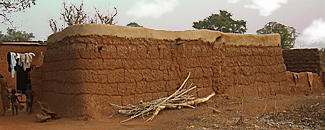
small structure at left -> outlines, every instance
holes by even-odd
[[[26,89],[26,85],[30,83],[30,74],[33,69],[37,69],[39,67],[43,64],[43,59],[46,49],[46,42],[42,41],[0,41],[0,72],[3,76],[3,78],[0,78],[0,116],[4,115],[7,108],[10,107],[10,100],[6,97],[8,93],[6,89],[16,89],[19,95],[23,94]]]

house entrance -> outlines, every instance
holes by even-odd
[[[25,72],[23,69],[23,67],[18,67],[17,65],[17,90],[22,92],[24,95],[26,88],[27,84],[30,84],[31,81],[30,80],[29,74],[28,74],[31,70],[31,68],[27,68]]]

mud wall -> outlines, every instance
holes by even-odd
[[[194,82],[199,87],[198,96],[204,96],[212,92],[212,72],[211,57],[212,51],[209,43],[205,43],[201,41],[174,41],[147,39],[139,38],[135,39],[125,38],[120,38],[112,36],[108,36],[89,35],[87,36],[78,36],[68,37],[59,42],[55,43],[59,48],[55,49],[53,44],[48,46],[43,69],[42,83],[45,97],[52,104],[56,104],[55,109],[60,111],[63,115],[76,116],[91,116],[95,117],[112,114],[113,110],[109,103],[124,105],[139,103],[140,100],[147,101],[168,95],[175,91],[186,77],[188,72],[192,72],[189,83]],[[102,47],[101,51],[97,47]],[[70,110],[66,106],[71,106]],[[81,107],[84,112],[80,112]],[[93,115],[84,115],[89,113]],[[204,51],[203,56],[201,50]]]
[[[222,56],[225,56],[222,60],[223,64],[222,65],[220,80],[221,83],[216,87],[221,89],[216,91],[222,93],[226,93],[235,96],[252,96],[259,97],[263,96],[274,95],[286,92],[287,87],[287,78],[285,73],[286,71],[283,61],[281,48],[277,46],[227,46],[227,45],[222,48]]]
[[[2,78],[0,78],[0,90],[1,88],[0,93],[0,101],[1,99],[0,104],[0,106],[3,111],[2,115],[0,111],[0,116],[4,115],[5,113],[5,108],[10,107],[10,101],[8,97],[7,96],[8,94],[6,88],[5,88],[7,85],[4,79]]]
[[[38,101],[42,101],[43,94],[42,81],[42,67],[32,70],[30,78],[31,79],[32,89],[34,91],[34,95],[33,100],[34,101],[33,106],[33,112],[34,112],[40,111],[40,107],[38,103],[36,102]]]
[[[160,31],[143,28],[134,28],[117,26],[97,25],[79,25],[71,26],[60,32],[49,36],[47,49],[42,70],[42,82],[43,100],[52,106],[53,110],[65,116],[85,116],[96,117],[107,116],[115,112],[109,103],[121,105],[134,104],[139,103],[140,100],[147,101],[171,94],[178,88],[189,72],[192,72],[189,83],[193,82],[200,90],[195,94],[200,97],[207,95],[214,91],[218,93],[224,93],[233,96],[265,96],[274,94],[286,85],[287,79],[281,51],[279,35],[253,35],[225,34],[220,32],[203,30],[175,32],[169,31]]]
[[[324,81],[323,83],[322,80],[321,76],[316,73],[307,72],[303,72],[297,73],[288,71],[286,72],[288,79],[288,86],[291,94],[300,95],[309,95],[313,94],[320,95],[323,93],[324,93],[325,87],[322,85],[324,85]]]
[[[3,116],[5,113],[5,109],[4,104],[2,100],[2,88],[1,90],[2,86],[0,83],[0,116]]]
[[[317,49],[295,49],[291,50],[283,50],[283,54],[284,62],[287,68],[287,71],[296,72],[311,72],[319,74],[321,74],[322,71],[325,71],[322,62],[322,57],[321,52]]]
[[[325,89],[325,71],[323,71],[321,75],[322,79],[322,82]]]
[[[44,56],[44,54],[46,50],[46,46],[44,45],[33,45],[9,44],[0,44],[0,65],[1,63],[0,73],[3,74],[4,78],[4,81],[8,83],[7,84],[6,87],[15,88],[16,88],[17,85],[16,84],[17,78],[16,80],[17,75],[17,71],[15,74],[15,76],[13,79],[11,76],[11,72],[8,71],[8,65],[9,67],[7,60],[7,53],[10,52],[22,53],[31,52],[35,53],[36,56],[33,57],[33,61],[32,65],[36,65],[36,67],[40,67],[41,66],[43,62],[41,54],[42,52]]]

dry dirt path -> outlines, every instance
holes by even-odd
[[[325,129],[324,121],[325,117],[325,96],[274,96],[263,98],[251,98],[253,97],[239,98],[229,97],[226,95],[217,95],[211,100],[196,107],[196,109],[187,108],[179,110],[164,110],[150,122],[144,123],[145,120],[138,118],[125,123],[119,123],[119,121],[129,118],[122,115],[117,115],[111,118],[92,119],[80,118],[63,118],[56,120],[52,120],[48,122],[40,123],[36,123],[35,112],[30,115],[26,115],[24,110],[20,111],[18,116],[11,116],[9,111],[7,111],[6,116],[0,117],[0,130],[18,129],[31,130],[41,130],[39,129],[54,130],[58,129],[63,130],[73,130],[116,129],[230,129],[228,128],[237,129],[270,129],[283,128],[281,129],[294,128],[302,129],[311,128],[316,128]],[[284,117],[290,117],[290,120],[286,118]]]

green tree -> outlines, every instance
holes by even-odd
[[[34,38],[36,37],[32,34],[34,33],[26,33],[25,31],[21,31],[14,29],[7,28],[7,34],[1,34],[1,31],[0,34],[0,40],[11,41],[27,41],[32,39],[30,38]]]
[[[11,14],[13,12],[17,12],[25,10],[27,8],[32,7],[30,6],[35,5],[35,1],[37,0],[1,0],[0,3],[0,17],[4,18],[2,19],[4,20],[0,22],[3,23],[9,22],[12,26],[12,21],[10,19],[9,14]]]
[[[296,38],[297,38],[299,34],[294,27],[284,25],[280,23],[272,21],[272,22],[267,23],[264,27],[256,31],[257,34],[269,34],[276,33],[280,34],[281,38],[281,45],[282,49],[289,49],[294,47]]]
[[[231,18],[232,16],[233,15],[225,10],[220,10],[220,14],[213,14],[210,16],[201,21],[201,20],[198,22],[193,22],[193,26],[191,27],[198,29],[206,29],[219,31],[227,33],[241,33],[241,34],[245,33],[247,29],[246,26],[246,21],[242,20],[235,20]]]
[[[73,4],[67,5],[64,1],[63,6],[64,10],[61,14],[61,16],[60,20],[64,20],[62,21],[69,26],[76,24],[94,23],[99,24],[107,24],[112,25],[117,23],[115,21],[114,23],[114,18],[117,14],[117,10],[114,6],[115,13],[113,14],[105,14],[107,15],[100,13],[95,7],[95,15],[93,16],[87,15],[89,14],[85,12],[83,8],[83,3],[82,3],[79,5]],[[52,19],[49,20],[50,26],[53,32],[61,31],[65,26],[66,25],[61,25],[61,27],[59,27],[58,23],[56,20]]]
[[[142,27],[144,26],[140,26],[138,23],[134,22],[131,22],[125,26],[134,27]]]

